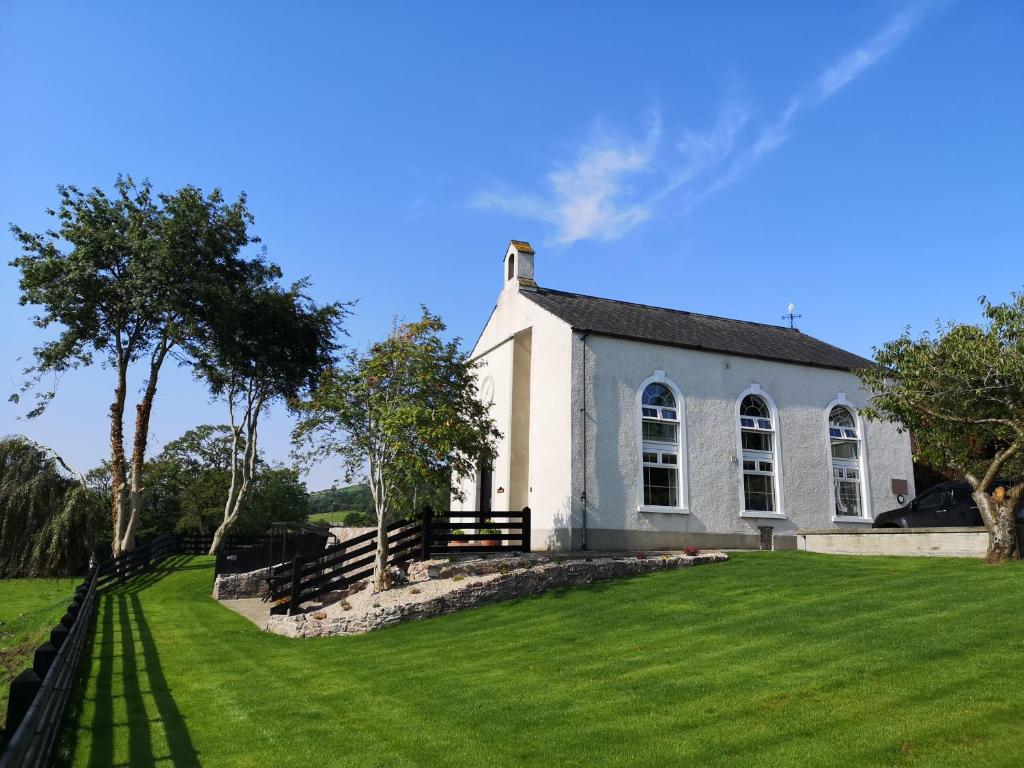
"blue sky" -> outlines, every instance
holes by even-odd
[[[537,249],[537,281],[546,286],[764,322],[779,322],[788,302],[796,302],[802,330],[863,355],[908,325],[925,330],[937,319],[974,321],[980,293],[1001,299],[1024,283],[1024,97],[1024,3],[886,1],[850,3],[414,3],[396,4],[164,3],[0,3],[0,220],[42,229],[58,183],[109,187],[118,171],[148,178],[162,191],[189,183],[248,194],[258,233],[290,279],[308,275],[320,300],[358,300],[350,341],[361,345],[386,333],[394,316],[413,316],[424,302],[471,344],[487,317],[501,284],[501,260],[508,238],[529,239]],[[65,375],[50,411],[29,423],[12,404],[0,407],[0,433],[24,432],[58,449],[76,468],[87,469],[105,456],[111,372],[98,369]],[[224,413],[182,369],[166,373],[151,429],[156,448],[195,424],[224,421]],[[17,302],[17,274],[6,266],[0,269],[0,358],[10,392],[40,333]],[[290,419],[278,410],[267,423],[263,443],[271,459],[287,459]],[[337,474],[327,465],[311,472],[310,487],[326,486]],[[0,253],[5,263],[17,253],[13,238],[2,235]]]

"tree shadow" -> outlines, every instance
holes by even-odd
[[[158,650],[137,594],[132,594],[128,596],[136,629],[136,633],[142,649],[143,664],[148,682],[149,694],[156,708],[159,721],[163,727],[169,753],[169,759],[174,766],[199,766],[200,762],[187,727],[184,717],[176,704],[160,663]],[[152,764],[139,762],[132,759],[131,766]]]
[[[90,731],[88,766],[94,768],[122,765],[137,768],[169,763],[175,766],[201,766],[183,716],[175,702],[161,665],[157,647],[138,596],[134,593],[105,595],[93,645],[98,651],[98,663],[94,695],[94,712],[90,722],[77,716],[72,726],[75,730],[85,727]],[[117,741],[127,742],[127,754],[117,755],[123,762],[114,762]],[[154,725],[162,730],[164,739],[154,739]],[[167,754],[156,754],[157,748],[160,752],[165,739]],[[123,708],[114,708],[118,698],[123,699]],[[119,692],[115,690],[118,677],[120,681]]]
[[[113,582],[103,588],[104,594],[109,595],[126,595],[140,592],[158,583],[173,573],[191,570],[206,570],[211,568],[209,563],[190,563],[191,557],[186,555],[174,555],[153,566],[148,570],[134,576],[124,582]]]

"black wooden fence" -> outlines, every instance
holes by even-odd
[[[35,651],[32,667],[21,672],[10,684],[6,722],[0,741],[0,768],[41,768],[49,765],[66,704],[75,681],[75,675],[94,610],[98,590],[108,585],[123,582],[150,569],[167,557],[180,551],[175,534],[164,534],[130,552],[96,566],[75,593],[66,613],[50,634],[49,640]]]
[[[520,512],[502,512],[452,511],[437,515],[426,509],[424,517],[425,539],[423,557],[439,554],[457,554],[511,552],[529,552],[531,548],[531,510],[528,506]]]
[[[528,507],[519,512],[486,512],[472,511],[450,512],[436,515],[427,507],[421,520],[395,522],[388,526],[389,564],[396,564],[419,558],[426,559],[436,555],[529,552],[531,547],[530,533],[531,515]],[[297,614],[303,602],[324,597],[329,592],[341,589],[372,574],[377,544],[376,530],[328,548],[320,558],[310,559],[298,555],[289,563],[282,564],[268,579],[272,613]]]
[[[270,610],[274,613],[294,613],[302,603],[314,598],[319,598],[332,591],[341,589],[372,574],[377,544],[377,531],[371,531],[328,548],[320,558],[306,559],[300,554],[269,577],[269,600],[274,604]],[[420,557],[423,546],[423,524],[418,521],[398,521],[388,526],[389,564],[396,564]]]

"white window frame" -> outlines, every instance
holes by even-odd
[[[736,448],[735,458],[740,516],[744,518],[777,519],[787,519],[783,491],[783,483],[781,424],[777,407],[772,397],[756,383],[752,383],[750,387],[740,393],[735,402],[734,417]],[[759,461],[770,460],[773,466],[775,508],[773,512],[746,510],[746,499],[744,489],[744,452],[742,443],[741,406],[744,399],[751,395],[761,398],[768,407],[773,429],[769,431],[755,426],[752,431],[769,432],[772,436],[772,452],[769,458],[760,458],[761,452],[757,452]],[[756,469],[753,474],[770,474]]]
[[[840,392],[824,409],[824,431],[826,443],[827,474],[830,511],[832,522],[871,523],[874,519],[869,491],[867,453],[867,442],[863,427],[863,422],[856,407],[851,404],[844,393]],[[857,467],[859,471],[859,478],[862,515],[841,515],[837,513],[835,486],[835,472],[837,468],[834,464],[832,453],[832,442],[830,418],[833,409],[839,405],[851,414],[855,425],[858,447]],[[843,440],[850,440],[849,436],[844,436]]]
[[[666,376],[664,371],[659,370],[641,382],[636,392],[635,401],[637,480],[637,511],[648,513],[677,514],[689,514],[689,503],[688,462],[686,428],[686,405],[680,388]],[[659,448],[649,451],[645,449],[645,442],[643,438],[643,393],[651,383],[663,384],[672,392],[676,400],[677,428],[676,454],[677,488],[677,506],[667,506],[645,505],[644,500],[644,466],[658,466],[663,468],[670,465],[648,463],[644,461],[644,453],[657,452],[660,463],[661,454],[674,452]]]

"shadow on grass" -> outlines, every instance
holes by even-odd
[[[97,622],[87,669],[91,670],[98,655],[93,693],[94,711],[91,717],[84,716],[80,707],[67,722],[72,734],[84,726],[89,728],[87,765],[91,768],[125,765],[131,768],[161,765],[188,766],[201,765],[183,716],[176,703],[162,668],[158,649],[136,590],[126,589],[105,595]],[[72,763],[71,749],[66,749],[59,764]],[[127,744],[127,754],[118,754],[118,743]],[[78,689],[84,693],[86,685],[83,679]],[[123,707],[114,706],[119,699],[123,700]]]
[[[114,582],[103,589],[105,595],[122,595],[135,594],[155,585],[173,573],[184,571],[209,569],[209,564],[190,562],[191,558],[186,555],[178,555],[170,557],[155,565],[151,569],[132,577],[124,583]]]

